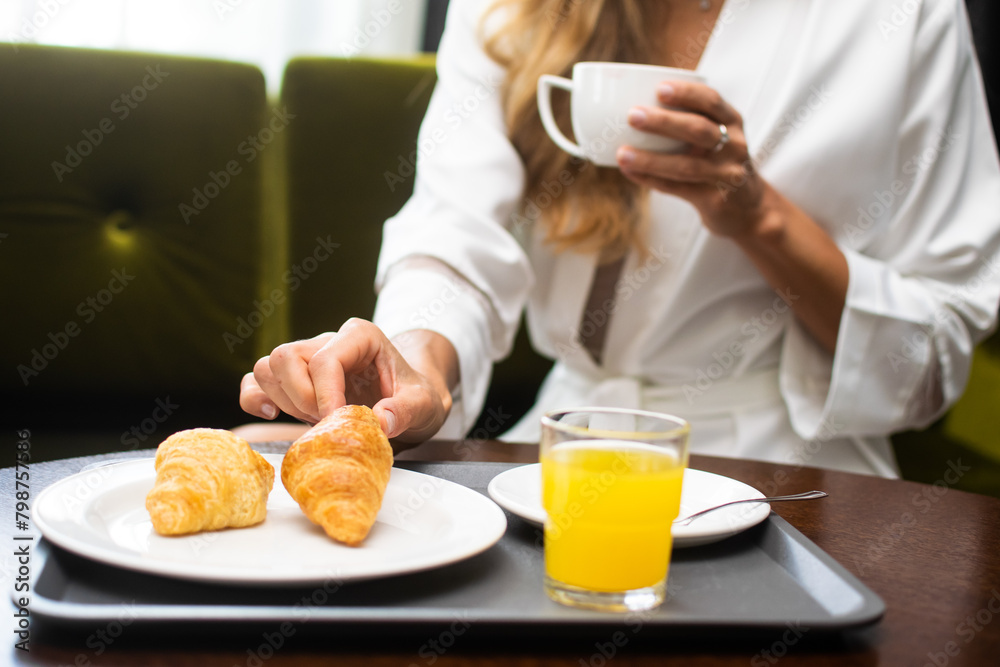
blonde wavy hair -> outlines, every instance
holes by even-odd
[[[650,20],[659,0],[497,0],[483,18],[484,42],[487,54],[507,70],[501,96],[509,135],[526,168],[525,199],[521,213],[534,202],[547,202],[555,183],[568,181],[566,171],[573,180],[546,206],[539,206],[547,240],[559,251],[573,249],[582,252],[603,251],[606,260],[619,257],[632,247],[644,256],[647,191],[622,176],[618,170],[582,163],[557,147],[544,131],[537,108],[536,85],[540,74],[547,73],[569,77],[574,64],[581,61],[654,62],[655,49],[649,37]],[[557,121],[563,129],[570,129],[569,95],[558,95],[553,98],[553,110]],[[499,26],[486,34],[486,26],[495,15],[504,17]]]

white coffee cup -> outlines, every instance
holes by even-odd
[[[678,153],[688,149],[686,142],[635,129],[628,124],[627,116],[630,109],[636,106],[660,106],[657,95],[657,88],[661,82],[675,80],[705,83],[704,77],[690,70],[650,65],[606,62],[579,62],[573,66],[572,79],[546,74],[540,77],[537,86],[538,107],[544,128],[557,145],[571,155],[588,160],[600,166],[617,167],[616,152],[623,145],[660,153]],[[569,91],[571,95],[570,107],[572,128],[578,143],[574,143],[564,135],[555,122],[551,104],[551,90],[554,86]]]

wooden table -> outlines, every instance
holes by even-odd
[[[439,667],[478,664],[498,667],[672,665],[696,666],[845,665],[969,666],[1000,665],[1000,500],[949,488],[966,471],[961,461],[953,461],[934,486],[807,468],[693,455],[690,466],[739,479],[771,495],[821,489],[831,495],[822,501],[774,505],[774,510],[842,564],[884,599],[888,608],[882,623],[866,629],[831,637],[817,637],[792,629],[772,637],[679,642],[668,650],[636,641],[614,650],[614,659],[608,660],[607,638],[581,637],[578,642],[554,644],[536,641],[477,644],[459,643],[442,654],[419,651],[414,642],[395,642],[390,635],[376,644],[353,645],[293,637],[264,661],[247,650],[260,643],[259,633],[243,636],[238,633],[212,640],[177,637],[138,637],[127,632],[114,644],[70,640],[41,628],[33,628],[29,655],[12,650],[0,649],[0,663],[6,654],[12,661],[44,665],[177,665],[218,666],[341,665]],[[490,441],[430,442],[398,456],[406,460],[536,462],[537,448]],[[12,489],[5,476],[5,494]],[[98,656],[95,646],[107,647]]]

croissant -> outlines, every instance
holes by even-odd
[[[156,479],[153,488],[146,497],[146,507],[150,514],[155,531],[162,535],[180,535],[226,528],[251,526],[265,520],[268,495],[273,487],[274,468],[243,439],[226,430],[200,428],[178,432],[164,440],[158,447],[155,461]]]
[[[330,537],[350,546],[357,546],[365,539],[374,523],[387,487],[393,460],[392,449],[375,416],[367,406],[346,405],[321,421],[292,444],[285,456],[281,468],[282,483],[310,520],[322,527]]]

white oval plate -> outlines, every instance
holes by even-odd
[[[281,455],[263,455],[275,467],[276,479],[268,500],[266,521],[256,526],[168,538],[154,532],[144,501],[156,478],[153,458],[119,463],[82,472],[62,480],[45,489],[34,502],[33,520],[46,539],[72,552],[121,568],[183,579],[245,585],[290,585],[369,579],[424,570],[460,561],[486,550],[500,539],[506,530],[506,516],[489,498],[458,484],[419,473],[393,468],[380,512],[369,535],[359,548],[338,544],[308,520],[280,482]]]
[[[672,531],[675,547],[690,547],[716,542],[743,531],[765,520],[771,511],[767,503],[748,503],[720,509],[685,526],[674,525]],[[530,464],[505,471],[492,479],[488,486],[488,493],[499,505],[514,514],[536,525],[542,526],[546,517],[541,498],[541,464]],[[699,470],[685,469],[682,487],[680,516],[683,517],[701,510],[733,500],[765,497],[757,489],[731,478]]]

